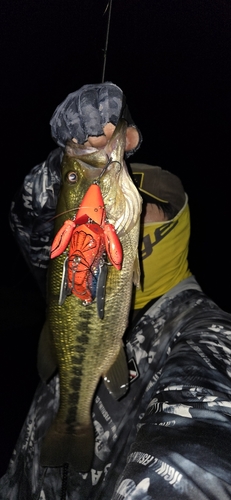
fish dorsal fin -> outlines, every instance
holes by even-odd
[[[126,393],[128,389],[129,381],[129,373],[128,368],[127,361],[123,345],[121,343],[121,347],[118,355],[114,363],[103,377],[105,386],[106,386],[110,394],[117,400],[123,397]]]

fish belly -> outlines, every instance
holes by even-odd
[[[62,305],[58,304],[61,271],[58,265],[58,259],[51,264],[51,275],[50,287],[52,291],[48,308],[49,326],[53,340],[60,378],[60,406],[56,417],[43,441],[41,455],[41,464],[45,466],[60,466],[67,462],[78,471],[84,472],[89,470],[94,452],[94,431],[91,416],[91,409],[94,395],[101,377],[105,376],[116,360],[120,351],[123,333],[126,329],[131,297],[132,280],[130,260],[133,257],[131,253],[125,259],[123,270],[119,271],[110,266],[107,281],[104,319],[99,319],[95,302],[85,307],[80,300],[72,294],[68,296]]]

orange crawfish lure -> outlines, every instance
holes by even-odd
[[[52,259],[62,254],[70,244],[68,255],[64,261],[63,274],[59,302],[60,306],[63,303],[67,295],[73,294],[83,301],[84,305],[90,304],[97,295],[98,314],[102,319],[103,315],[103,305],[108,263],[105,258],[108,257],[110,262],[117,270],[121,270],[123,254],[122,247],[113,225],[107,222],[102,194],[98,183],[93,183],[89,188],[83,198],[74,220],[66,220],[63,225],[57,233],[52,243],[50,257]]]

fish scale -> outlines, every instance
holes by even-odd
[[[137,283],[139,274],[138,257],[139,224],[141,209],[141,198],[127,171],[123,158],[125,141],[126,126],[123,121],[117,128],[105,151],[89,153],[69,145],[62,164],[62,184],[57,207],[57,218],[55,224],[56,235],[66,219],[74,217],[84,195],[94,180],[98,178],[105,206],[107,219],[115,226],[123,251],[122,269],[118,270],[108,262],[108,268],[103,319],[99,317],[96,299],[86,306],[74,293],[67,294],[63,303],[59,304],[60,287],[62,280],[64,262],[68,254],[68,250],[50,261],[48,276],[48,295],[47,320],[41,335],[38,357],[39,373],[44,380],[48,379],[58,366],[60,381],[60,404],[58,412],[43,441],[41,451],[41,465],[46,466],[60,466],[66,463],[80,472],[85,472],[90,469],[94,455],[94,432],[91,416],[92,401],[101,377],[112,396],[119,399],[125,395],[128,387],[128,370],[122,340],[127,325],[131,299],[133,280]],[[76,185],[68,184],[70,171],[72,181],[75,177],[79,180]],[[109,156],[112,161],[109,168],[105,169]]]

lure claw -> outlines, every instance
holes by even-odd
[[[110,260],[113,265],[117,270],[121,270],[122,265],[123,253],[122,246],[120,241],[116,233],[115,229],[113,225],[108,223],[105,223],[103,227],[104,230],[105,244],[107,255],[108,255]]]
[[[52,259],[62,254],[68,245],[71,239],[73,231],[76,225],[74,221],[70,220],[66,220],[63,225],[57,233],[55,237],[51,246],[50,258]]]

